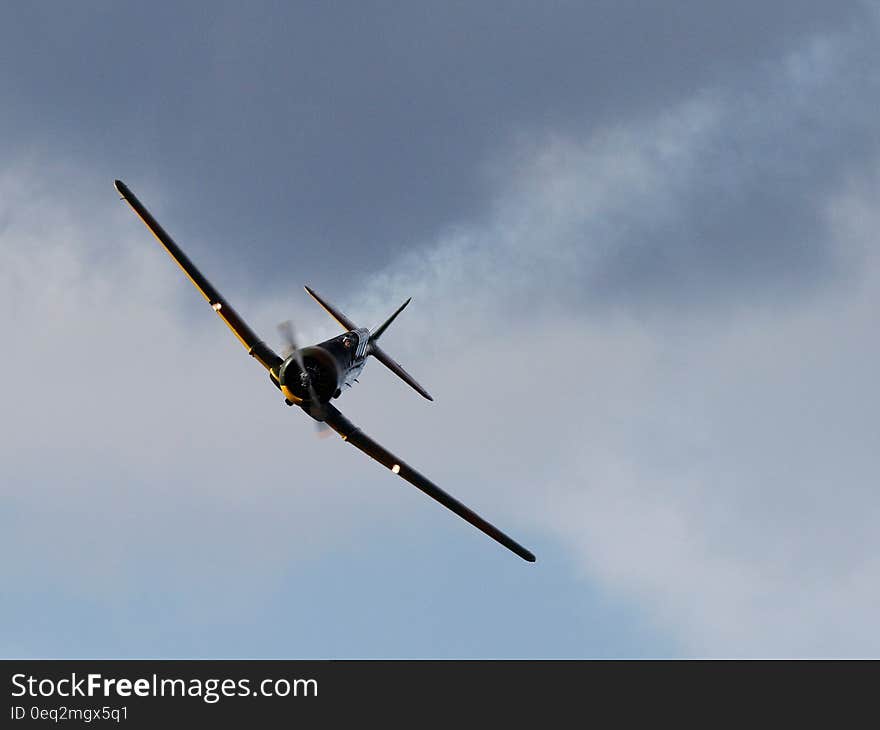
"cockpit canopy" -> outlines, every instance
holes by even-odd
[[[360,328],[345,333],[338,338],[343,348],[352,354],[352,359],[359,359],[366,356],[370,335],[369,331],[365,328]]]

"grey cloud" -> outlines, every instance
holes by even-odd
[[[870,486],[876,481],[877,405],[873,374],[880,356],[873,333],[880,281],[875,251],[878,151],[864,144],[862,162],[828,177],[811,202],[816,221],[810,244],[829,257],[809,260],[822,285],[802,286],[792,299],[787,276],[804,277],[805,258],[799,250],[780,256],[778,270],[758,245],[749,253],[769,269],[761,278],[738,276],[738,286],[710,272],[700,287],[646,302],[624,290],[616,307],[568,308],[574,288],[608,276],[607,251],[579,247],[584,232],[594,240],[635,206],[638,223],[604,239],[619,247],[638,246],[653,222],[671,220],[686,231],[697,212],[684,192],[701,190],[705,178],[702,154],[729,134],[755,140],[768,156],[777,148],[790,166],[785,130],[818,112],[842,69],[833,45],[820,44],[790,58],[777,80],[781,92],[760,97],[751,121],[728,125],[730,99],[701,97],[642,126],[617,129],[582,141],[550,140],[544,149],[532,145],[520,177],[484,227],[466,228],[376,279],[364,300],[367,309],[412,288],[421,296],[408,316],[436,336],[428,347],[439,363],[424,378],[446,383],[432,427],[439,438],[453,440],[461,414],[477,410],[484,439],[464,446],[459,458],[507,499],[524,524],[537,519],[570,541],[582,558],[584,574],[612,591],[639,599],[697,655],[873,655],[880,645],[872,617],[877,603],[874,529],[880,504]],[[749,189],[766,164],[761,157],[726,168],[730,190]],[[693,250],[680,258],[682,275],[701,277]],[[414,359],[425,346],[403,343],[404,354]],[[661,306],[680,295],[689,308]],[[490,391],[475,407],[472,393]]]
[[[430,303],[443,331],[434,363],[422,362],[419,374],[439,393],[430,428],[438,441],[457,444],[456,467],[470,470],[495,501],[506,501],[515,520],[525,526],[539,524],[565,539],[580,557],[584,579],[649,607],[648,613],[677,636],[691,655],[806,656],[875,655],[880,645],[873,616],[880,596],[876,587],[877,455],[879,406],[874,378],[880,356],[873,330],[880,299],[880,268],[874,252],[876,184],[869,178],[849,182],[823,203],[824,221],[841,255],[858,263],[858,274],[791,307],[770,308],[749,303],[720,315],[711,309],[689,318],[634,318],[622,312],[596,317],[571,312],[549,319],[541,313],[512,323],[490,304],[470,310],[468,323],[458,319],[456,299],[476,283],[470,278],[442,277],[444,293]],[[461,418],[475,412],[482,437],[461,442]],[[398,413],[412,423],[419,423],[417,404],[401,403]],[[377,407],[374,382],[358,397]],[[414,449],[418,432],[407,435]]]
[[[282,283],[287,273],[277,262],[353,282],[364,269],[376,271],[444,227],[479,220],[495,192],[480,175],[480,165],[503,151],[511,134],[542,135],[547,127],[580,137],[625,118],[648,116],[707,87],[751,85],[762,74],[762,64],[784,54],[815,32],[845,28],[865,15],[861,3],[710,3],[682,1],[653,6],[638,2],[560,3],[404,5],[379,3],[340,11],[320,5],[261,4],[243,11],[238,4],[193,4],[164,8],[98,3],[66,9],[36,4],[7,10],[3,27],[0,90],[16,103],[7,107],[2,130],[6,142],[79,163],[97,174],[175,190],[173,215],[188,240],[205,240],[230,255],[255,242],[247,259],[253,281]],[[742,200],[736,211],[755,207],[762,197]],[[718,235],[713,229],[693,233]]]
[[[819,37],[767,69],[764,80],[756,88],[707,90],[650,118],[622,122],[580,137],[549,133],[538,139],[521,140],[489,172],[498,192],[486,220],[442,235],[430,246],[411,252],[383,281],[398,296],[407,293],[445,297],[444,278],[472,277],[473,289],[457,296],[462,315],[486,299],[515,319],[537,307],[552,311],[578,309],[600,316],[621,308],[637,316],[701,316],[709,309],[736,309],[744,305],[783,306],[848,279],[854,265],[829,232],[824,202],[853,175],[864,174],[877,150],[871,128],[871,107],[879,97],[878,78],[866,60],[868,31]]]

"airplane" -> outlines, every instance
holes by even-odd
[[[382,324],[374,330],[360,327],[308,286],[305,291],[345,330],[343,334],[315,345],[299,348],[295,340],[292,325],[288,322],[278,327],[287,345],[281,356],[275,353],[245,322],[199,270],[125,184],[115,179],[115,188],[212,307],[254,359],[267,370],[272,383],[282,394],[287,405],[296,405],[315,420],[322,429],[328,427],[340,435],[344,441],[354,446],[528,562],[535,562],[534,554],[474,512],[382,446],[347,419],[330,401],[340,397],[343,387],[352,387],[371,355],[427,399],[433,400],[429,393],[379,346],[379,340],[391,324],[409,303],[409,298]]]

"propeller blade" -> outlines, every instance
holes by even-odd
[[[299,350],[296,344],[293,326],[291,320],[280,323],[277,327],[280,335],[285,346],[284,356],[287,357]]]
[[[332,432],[329,426],[323,421],[315,421],[316,436],[323,439],[329,436]]]
[[[284,356],[285,358],[293,356],[298,366],[300,373],[306,375],[306,382],[311,398],[311,408],[316,410],[320,416],[323,412],[323,407],[314,388],[310,374],[306,367],[301,351],[297,344],[294,327],[291,320],[286,320],[278,325],[278,330],[285,345]],[[322,421],[316,421],[319,432],[323,432],[328,428]]]

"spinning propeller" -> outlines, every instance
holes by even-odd
[[[316,415],[322,418],[324,417],[324,408],[314,387],[312,375],[306,366],[300,349],[297,344],[293,325],[291,320],[286,320],[278,325],[278,330],[284,344],[282,355],[285,359],[293,355],[298,367],[300,384],[303,388],[307,389],[310,395],[309,410]],[[330,428],[321,420],[316,420],[315,424],[318,436],[324,436],[328,434]]]

